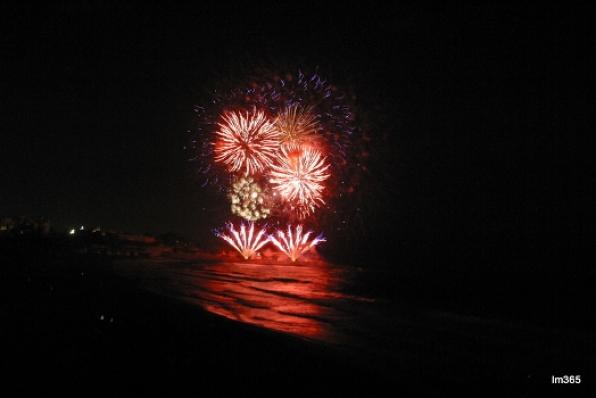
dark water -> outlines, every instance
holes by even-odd
[[[355,271],[331,265],[269,265],[246,263],[227,262],[212,264],[201,264],[148,262],[141,264],[129,264],[118,269],[124,274],[141,278],[143,287],[157,293],[195,303],[208,311],[230,319],[289,334],[333,344],[347,343],[354,334],[358,333],[357,326],[374,311],[375,299],[345,293],[355,281]]]
[[[594,348],[590,336],[575,331],[543,329],[532,325],[417,307],[406,303],[354,294],[361,280],[366,271],[324,263],[291,265],[273,265],[238,262],[198,263],[172,260],[140,260],[118,264],[117,272],[129,278],[136,278],[143,288],[159,294],[193,303],[210,312],[232,320],[322,343],[353,354],[383,371],[420,376],[425,374],[464,382],[468,378],[542,382],[559,370],[578,371],[593,363]]]

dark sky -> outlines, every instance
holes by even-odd
[[[319,69],[321,74],[358,94],[358,107],[371,123],[372,145],[371,174],[363,186],[365,232],[374,235],[376,244],[438,242],[444,247],[472,242],[476,250],[528,246],[545,239],[570,250],[586,241],[585,211],[589,204],[582,173],[588,161],[574,155],[580,144],[570,132],[587,124],[583,111],[588,111],[587,91],[566,81],[570,75],[590,71],[589,64],[575,59],[575,46],[593,46],[593,30],[586,18],[589,10],[525,9],[491,6],[436,8],[412,6],[374,7],[367,2],[354,6],[265,7],[207,6],[197,1],[191,6],[102,5],[2,6],[1,114],[2,118],[0,215],[46,215],[58,227],[81,223],[137,232],[176,231],[194,238],[211,227],[213,195],[200,188],[183,149],[189,137],[184,132],[193,127],[193,106],[203,100],[205,89],[228,79],[241,79],[239,72],[254,66],[282,65]],[[564,115],[570,112],[577,114],[570,123]]]

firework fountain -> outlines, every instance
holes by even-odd
[[[234,249],[238,251],[245,260],[254,257],[258,251],[268,242],[268,237],[266,236],[265,229],[260,229],[255,235],[255,228],[254,223],[250,223],[247,229],[246,224],[241,224],[238,232],[231,222],[228,226],[229,234],[217,232],[217,235],[231,245]]]
[[[309,231],[304,234],[302,225],[297,225],[292,232],[292,228],[289,224],[287,228],[287,233],[282,230],[277,230],[276,234],[269,237],[269,239],[278,249],[284,253],[294,262],[302,255],[310,250],[320,243],[326,240],[321,234],[315,238],[309,238],[313,231]]]

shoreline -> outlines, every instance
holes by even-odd
[[[570,335],[552,332],[547,336],[528,328],[511,328],[508,322],[469,318],[463,314],[441,312],[429,313],[404,302],[393,317],[382,321],[383,330],[395,331],[395,335],[378,335],[377,347],[387,350],[387,357],[374,350],[365,352],[281,333],[214,315],[192,304],[146,291],[140,284],[140,279],[129,279],[116,273],[114,258],[76,254],[61,250],[49,256],[47,248],[25,247],[27,250],[2,250],[2,290],[8,299],[1,306],[8,328],[3,331],[5,344],[3,361],[11,367],[10,375],[27,374],[34,378],[45,377],[93,382],[137,384],[150,381],[167,389],[172,379],[199,392],[208,387],[225,388],[219,380],[233,380],[253,392],[280,383],[299,389],[331,388],[337,391],[368,393],[383,386],[435,395],[445,386],[466,386],[471,378],[476,383],[520,384],[529,390],[544,384],[544,378],[553,366],[587,371],[594,358],[594,346],[583,341],[563,341]],[[575,344],[572,352],[565,351],[567,346]]]

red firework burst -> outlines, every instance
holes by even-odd
[[[282,147],[276,163],[271,165],[270,180],[274,190],[278,192],[285,201],[289,202],[292,207],[297,210],[301,218],[313,212],[317,206],[325,203],[322,196],[324,188],[323,182],[331,176],[328,172],[329,166],[326,162],[326,160],[318,150],[310,147],[301,148],[297,147],[286,147]]]
[[[279,147],[278,133],[271,121],[265,116],[264,112],[253,109],[252,113],[225,112],[222,117],[222,121],[218,124],[217,139],[214,145],[214,161],[224,163],[229,172],[243,171],[244,175],[250,175],[262,172],[269,168]]]

